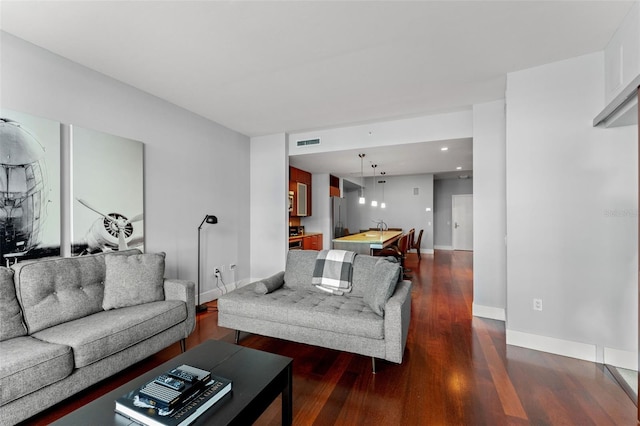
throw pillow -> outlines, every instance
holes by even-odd
[[[4,267],[0,267],[0,341],[8,340],[12,338],[26,335],[26,329],[23,322],[22,313],[21,309],[16,297],[15,288],[13,278],[13,270]]]
[[[146,253],[126,256],[110,255],[105,256],[106,270],[104,289],[103,309],[107,310],[157,301],[164,300],[164,283],[165,253]]]
[[[256,293],[261,294],[267,294],[272,292],[276,290],[281,287],[284,283],[284,271],[282,271],[272,276],[257,282],[254,289]]]
[[[374,280],[369,290],[364,294],[364,300],[376,314],[383,316],[386,302],[391,296],[395,290],[396,286],[401,275],[401,267],[399,263],[393,262],[385,258],[381,258],[375,263],[373,276]]]

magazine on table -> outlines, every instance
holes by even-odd
[[[181,426],[190,424],[208,409],[231,391],[233,383],[227,379],[212,375],[210,372],[186,365],[182,365],[155,378],[143,386],[124,395],[116,400],[115,411],[120,414],[136,422],[152,426]]]

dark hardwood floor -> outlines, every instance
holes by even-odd
[[[472,252],[436,251],[435,255],[423,255],[419,264],[416,254],[410,254],[407,265],[412,271],[412,318],[404,361],[400,366],[379,360],[377,375],[371,374],[371,360],[367,357],[253,335],[243,335],[242,345],[294,358],[294,425],[632,425],[636,425],[636,407],[602,365],[506,345],[504,323],[472,317]],[[143,362],[30,420],[28,424],[46,424],[178,354],[180,345],[176,344]],[[233,340],[233,331],[217,327],[217,313],[211,310],[198,316],[197,328],[187,341],[190,348],[207,339]],[[259,425],[280,425],[280,401],[276,400],[257,421]]]

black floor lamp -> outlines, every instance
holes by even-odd
[[[198,228],[198,274],[197,287],[196,292],[197,290],[197,296],[196,313],[202,312],[207,310],[207,305],[200,305],[200,276],[201,268],[200,263],[201,259],[200,250],[200,232],[202,227],[205,222],[209,224],[217,224],[218,220],[216,216],[212,215],[206,215]]]

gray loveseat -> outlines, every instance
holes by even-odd
[[[184,350],[185,340],[195,327],[194,283],[185,281],[164,280],[164,254],[142,254],[136,250],[79,257],[45,260],[14,265],[11,269],[0,267],[0,425],[15,424],[104,379],[178,341]]]
[[[333,295],[318,289],[311,284],[318,251],[289,251],[284,273],[259,282],[246,285],[222,296],[218,301],[218,325],[236,330],[236,343],[241,331],[370,356],[375,374],[375,359],[380,358],[396,363],[402,362],[409,327],[411,307],[411,281],[400,281],[402,275],[400,266],[386,258],[357,255],[353,262],[352,291],[343,295]]]

